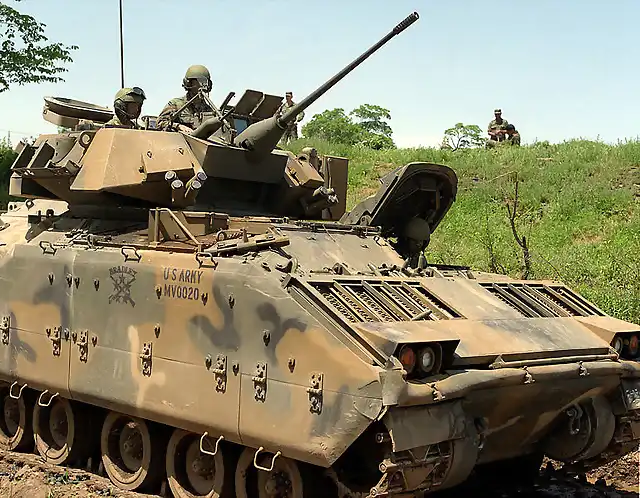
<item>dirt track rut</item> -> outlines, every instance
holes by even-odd
[[[634,452],[617,461],[593,471],[581,479],[564,476],[562,472],[554,469],[550,462],[544,462],[539,482],[535,486],[500,488],[501,476],[496,476],[495,485],[462,489],[437,495],[465,498],[494,497],[509,498],[636,498],[640,496],[639,472],[640,462],[640,452]],[[163,495],[142,494],[122,491],[115,487],[109,480],[94,473],[78,469],[66,469],[47,464],[38,455],[8,453],[0,450],[0,496],[15,498],[74,498],[85,497],[156,498]],[[166,496],[171,496],[167,486]]]

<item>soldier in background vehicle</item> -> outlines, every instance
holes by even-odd
[[[304,118],[304,112],[301,112],[297,117],[295,121],[291,122],[287,127],[283,136],[281,142],[285,144],[291,142],[289,141],[298,139],[298,131],[297,127],[299,122]],[[294,106],[293,95],[291,91],[285,93],[285,102],[283,102],[276,112],[276,116],[280,116]]]
[[[188,133],[197,128],[202,122],[202,114],[215,112],[209,103],[202,98],[197,98],[183,110],[171,122],[170,117],[199,92],[201,88],[208,94],[212,88],[212,83],[209,70],[204,65],[192,65],[187,70],[183,79],[182,87],[186,90],[186,95],[172,99],[167,104],[163,109],[158,117],[156,125],[157,129],[168,131],[175,130]]]
[[[494,114],[495,118],[489,122],[487,133],[490,137],[489,140],[500,142],[505,139],[505,134],[506,126],[509,124],[506,119],[503,119],[501,109],[498,108],[494,110]]]
[[[114,100],[114,117],[103,126],[108,127],[112,127],[139,128],[137,120],[141,113],[143,103],[146,98],[144,91],[137,86],[132,88],[123,88],[118,91]]]

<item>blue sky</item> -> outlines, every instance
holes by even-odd
[[[579,137],[612,141],[637,136],[640,107],[636,91],[640,75],[637,59],[637,22],[640,17],[640,0],[492,0],[427,1],[423,0],[240,0],[124,0],[125,85],[143,87],[148,97],[142,114],[157,114],[169,99],[182,93],[181,80],[189,64],[206,64],[212,73],[214,102],[220,103],[231,89],[238,99],[247,88],[282,94],[290,89],[297,100],[337,72],[415,10],[421,19],[375,54],[306,111],[305,121],[326,109],[341,107],[348,111],[365,102],[390,108],[395,141],[402,147],[439,144],[444,130],[457,122],[480,125],[484,131],[495,107],[502,107],[504,117],[517,126],[525,142],[547,139],[553,142]],[[56,131],[41,116],[44,95],[69,97],[111,107],[120,84],[118,18],[118,0],[2,0],[48,25],[45,31],[50,40],[79,45],[63,83],[15,86],[0,95],[0,137],[12,130],[13,143],[24,135]]]

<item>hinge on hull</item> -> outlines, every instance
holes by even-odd
[[[79,337],[77,344],[79,351],[79,359],[83,362],[87,362],[88,356],[88,330],[84,330],[80,332]]]
[[[46,331],[47,336],[49,337],[52,343],[52,354],[55,356],[60,356],[62,332],[61,327],[55,327],[53,328],[47,328]]]
[[[0,325],[0,330],[1,340],[3,345],[9,345],[10,327],[10,316],[3,316]]]
[[[309,386],[310,387],[306,389],[309,395],[310,407],[310,411],[313,413],[321,413],[322,409],[323,397],[323,373],[313,373],[310,377]]]
[[[145,376],[150,376],[152,367],[152,342],[148,342],[143,344],[143,348],[140,357],[142,365],[142,374]]]
[[[256,400],[264,402],[266,400],[267,382],[267,364],[265,363],[258,362],[256,368],[254,376],[252,378],[254,385],[255,391],[254,396]]]
[[[226,391],[227,371],[227,358],[225,355],[219,354],[216,360],[216,367],[211,371],[215,375],[216,381],[216,391],[224,393]]]

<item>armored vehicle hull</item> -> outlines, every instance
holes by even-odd
[[[175,496],[312,496],[321,481],[324,496],[391,496],[452,487],[488,463],[535,462],[541,454],[589,467],[620,456],[639,443],[640,363],[625,359],[640,327],[611,317],[559,282],[519,281],[462,268],[431,266],[410,269],[383,231],[400,199],[419,209],[415,194],[437,209],[422,215],[435,227],[455,198],[455,173],[444,166],[414,163],[389,175],[378,195],[344,216],[380,220],[380,226],[180,210],[127,207],[68,206],[67,202],[39,199],[13,204],[3,217],[0,251],[0,359],[5,419],[0,436],[2,447],[13,450],[28,448],[34,435],[36,449],[48,462],[66,465],[99,453],[109,478],[122,489],[151,489],[165,473]]]
[[[312,149],[298,155],[275,148],[288,123],[376,50],[417,20],[415,12],[339,73],[281,116],[267,117],[275,96],[249,90],[236,106],[223,105],[224,114],[206,117],[190,134],[149,129],[126,129],[91,125],[80,120],[106,122],[105,109],[65,98],[48,99],[44,118],[78,128],[74,133],[40,136],[33,145],[24,144],[12,168],[10,193],[28,200],[11,204],[0,225],[0,380],[3,384],[0,447],[14,451],[34,449],[49,463],[72,466],[97,455],[110,479],[123,490],[153,490],[166,478],[175,497],[288,498],[402,496],[450,488],[487,468],[501,467],[517,478],[532,474],[543,455],[588,468],[623,455],[640,442],[640,364],[635,361],[640,326],[614,319],[559,282],[513,280],[464,268],[428,265],[423,254],[432,234],[455,201],[458,180],[450,167],[413,162],[386,175],[377,194],[346,212],[348,159],[319,155]]]

